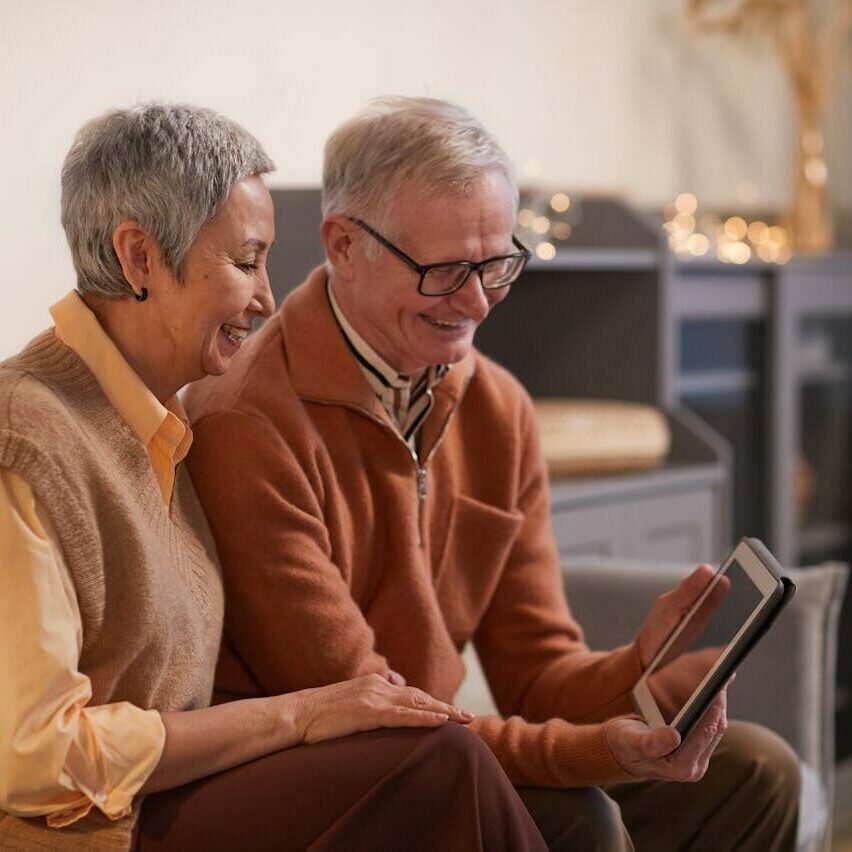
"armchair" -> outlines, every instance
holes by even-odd
[[[843,564],[832,563],[788,572],[798,591],[774,627],[740,668],[729,698],[729,716],[763,724],[783,736],[801,758],[803,783],[798,848],[810,852],[829,848],[834,776],[834,700],[838,621],[848,570]],[[674,586],[693,567],[645,560],[588,558],[569,561],[563,565],[564,583],[572,611],[583,626],[589,646],[600,650],[630,642],[656,597]],[[469,674],[456,700],[476,713],[496,713],[472,647],[464,653]]]

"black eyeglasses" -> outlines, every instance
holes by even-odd
[[[493,257],[480,262],[464,261],[457,261],[423,265],[418,263],[400,249],[361,220],[355,217],[347,217],[401,260],[419,275],[418,292],[425,296],[442,296],[450,294],[461,288],[474,270],[479,274],[483,288],[487,290],[499,289],[511,284],[521,275],[532,253],[513,235],[512,240],[518,251],[508,255]]]

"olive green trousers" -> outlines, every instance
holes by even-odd
[[[798,759],[786,743],[767,729],[748,723],[732,721],[714,754],[704,777],[696,783],[681,783],[654,781],[623,784],[612,787],[560,790],[520,787],[519,793],[551,850],[578,852],[682,852],[726,852],[733,849],[748,852],[791,852],[795,849],[800,781]]]

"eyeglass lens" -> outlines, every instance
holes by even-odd
[[[471,267],[460,264],[448,264],[430,268],[425,274],[422,285],[423,292],[427,294],[439,294],[451,292],[461,286],[471,272]],[[515,257],[497,258],[486,264],[480,271],[480,276],[484,288],[491,289],[507,285],[515,280],[523,265],[524,257]]]

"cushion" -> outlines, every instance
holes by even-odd
[[[654,407],[633,403],[605,400],[559,399],[536,399],[535,407],[543,453],[550,473],[555,476],[584,475],[651,468],[661,464],[670,448],[670,433],[665,416]]]

